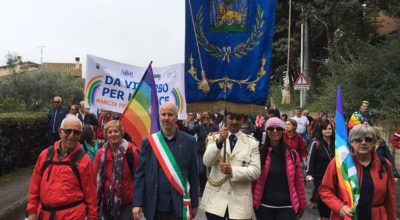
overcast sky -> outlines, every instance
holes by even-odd
[[[0,0],[1,11],[0,16],[0,66],[5,65],[6,61],[5,56],[8,52],[15,52],[22,57],[24,61],[29,61],[40,63],[40,46],[46,46],[43,50],[43,62],[56,62],[71,63],[75,62],[75,57],[79,57],[84,65],[86,61],[86,53],[134,65],[145,66],[152,60],[155,67],[184,62],[184,40],[185,18],[184,12],[185,4],[183,0],[174,0],[170,1],[160,0],[34,0]]]

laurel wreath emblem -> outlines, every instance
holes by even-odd
[[[253,50],[255,46],[259,45],[259,39],[263,36],[264,32],[262,30],[264,23],[263,19],[264,11],[262,10],[260,5],[258,5],[257,10],[256,24],[254,25],[253,30],[247,39],[235,46],[232,51],[230,46],[226,47],[225,46],[221,48],[220,46],[211,44],[206,37],[202,26],[203,22],[203,18],[202,14],[203,6],[200,7],[196,15],[195,28],[196,34],[198,38],[198,43],[203,46],[204,50],[210,53],[210,55],[215,57],[219,60],[221,60],[229,62],[229,57],[232,57],[234,59],[239,59],[247,55],[247,53]],[[229,53],[227,49],[227,48],[229,48]]]

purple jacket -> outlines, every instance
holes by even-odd
[[[293,160],[295,158],[291,156],[291,152],[288,148],[286,151],[286,170],[288,179],[289,191],[292,207],[296,214],[299,209],[303,209],[307,208],[306,196],[303,176],[301,163],[300,158],[296,152],[294,152],[296,155],[296,167]],[[267,179],[271,158],[271,153],[272,147],[268,148],[268,153],[264,167],[262,168],[260,177],[257,179],[253,188],[253,204],[257,210],[259,208],[263,195],[264,191],[265,183]]]

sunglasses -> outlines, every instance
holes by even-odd
[[[203,119],[210,119],[210,117],[206,116],[204,116]]]
[[[79,130],[69,129],[65,129],[61,128],[63,132],[67,135],[70,135],[73,131],[74,136],[77,136],[81,134],[82,132]]]
[[[354,139],[354,141],[360,143],[364,140],[365,140],[365,142],[369,143],[373,141],[373,138],[371,137],[366,137],[362,138],[358,138]]]
[[[281,127],[268,127],[267,130],[271,132],[275,131],[275,130],[279,132],[282,132],[284,129]]]
[[[54,103],[60,103],[60,101],[54,101]]]

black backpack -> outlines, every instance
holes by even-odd
[[[379,171],[379,176],[381,180],[382,178],[382,173],[386,171],[386,172],[389,179],[390,175],[389,167],[386,160],[383,156],[379,156],[378,154],[378,157],[381,163],[381,169]],[[385,170],[382,169],[385,168]]]
[[[296,169],[297,167],[297,163],[296,162],[297,158],[297,154],[295,150],[294,150],[289,147],[288,147],[291,153],[291,158],[293,162],[293,163],[295,166]]]
[[[55,152],[54,146],[49,146],[48,149],[46,157],[44,164],[42,168],[42,175],[46,169],[50,166],[50,170],[47,177],[47,181],[49,181],[49,177],[50,177],[52,166],[49,165],[69,165],[78,180],[80,187],[81,185],[81,180],[79,172],[77,168],[77,164],[81,159],[84,156],[85,152],[84,150],[80,149],[72,155],[71,160],[66,162],[62,161],[58,162],[53,161],[53,159]]]
[[[128,165],[129,166],[132,178],[134,177],[133,163],[134,159],[133,152],[132,148],[128,148],[126,152],[126,158]]]

